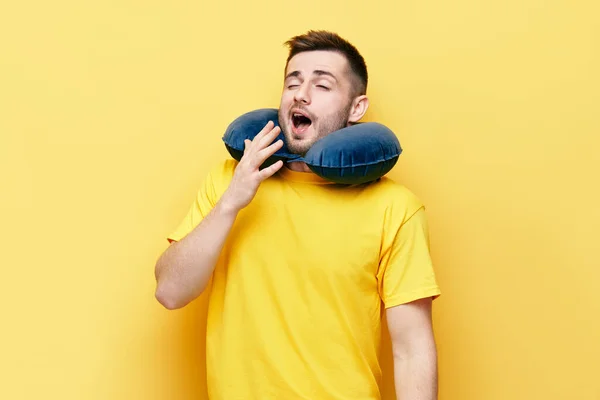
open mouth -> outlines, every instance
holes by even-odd
[[[294,130],[297,133],[302,133],[308,129],[312,123],[311,119],[306,116],[306,115],[296,112],[295,111],[292,115],[292,122]]]

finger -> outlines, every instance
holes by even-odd
[[[279,160],[278,161],[268,167],[265,168],[259,171],[259,175],[261,180],[264,180],[271,176],[280,169],[283,165],[283,161]]]
[[[274,122],[272,121],[268,121],[267,123],[258,134],[254,137],[253,142],[259,142],[261,139],[263,137],[272,130],[274,126]]]
[[[272,133],[272,131],[274,124],[272,121],[269,121],[258,134],[254,136],[253,140],[249,140],[248,149],[249,153],[250,151],[254,152],[266,146],[266,145],[262,144],[262,140],[267,134]],[[272,141],[273,139],[269,140]]]
[[[281,131],[281,127],[274,127],[268,132],[258,140],[258,146],[259,150],[263,149],[272,143],[277,137]]]
[[[283,147],[283,141],[280,139],[272,144],[266,148],[259,151],[257,153],[254,159],[255,166],[256,165],[262,165],[267,158],[271,156],[276,152]]]

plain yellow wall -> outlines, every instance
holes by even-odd
[[[286,50],[281,44],[291,36],[313,28],[335,30],[358,46],[369,63],[371,108],[366,118],[388,124],[398,134],[405,151],[391,176],[407,184],[428,205],[434,258],[444,295],[435,303],[435,323],[440,359],[440,400],[600,399],[600,155],[600,50],[599,3],[559,0],[361,2],[357,1],[257,2],[59,1],[4,2],[0,7],[0,120],[1,260],[0,399],[128,399],[202,399],[205,388],[203,359],[204,298],[179,311],[164,311],[154,299],[153,263],[167,245],[165,236],[181,220],[210,164],[227,155],[220,138],[225,128],[239,114],[259,107],[277,107]],[[385,353],[385,399],[394,398],[389,353]]]

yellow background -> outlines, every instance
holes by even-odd
[[[277,107],[286,52],[282,42],[311,28],[333,29],[357,45],[369,63],[371,107],[366,120],[378,120],[396,131],[406,152],[391,175],[408,185],[428,205],[434,257],[443,295],[436,303],[434,317],[440,357],[440,400],[600,399],[600,155],[600,35],[598,2],[570,0],[327,2],[82,1],[4,1],[0,7],[0,152],[1,260],[0,399],[201,399],[205,389],[203,359],[204,298],[179,311],[164,311],[154,299],[153,263],[167,244],[165,237],[182,218],[210,164],[227,155],[220,138],[225,128],[239,114],[259,107]],[[390,358],[386,353],[385,399],[394,398]]]

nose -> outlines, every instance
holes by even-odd
[[[297,90],[294,94],[294,100],[299,103],[308,104],[310,104],[309,88],[309,84],[304,83],[298,86]]]

